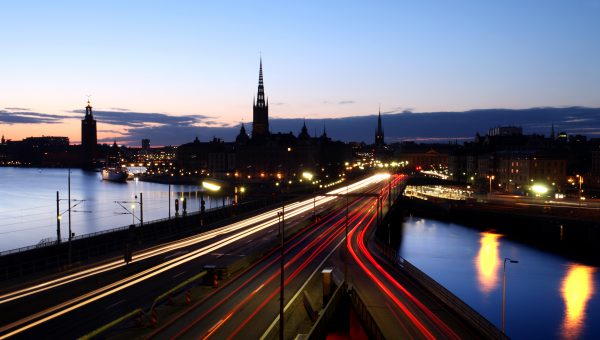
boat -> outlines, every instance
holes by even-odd
[[[102,169],[102,179],[105,180],[119,182],[124,182],[127,180],[128,176],[128,172],[126,168],[112,167],[106,167]]]

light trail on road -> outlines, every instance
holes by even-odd
[[[339,217],[345,215],[345,212],[338,211],[327,216],[316,225],[286,241],[285,246],[285,255],[291,252],[309,237],[317,232],[321,233],[319,235],[290,259],[287,260],[284,268],[288,269],[310,251],[309,259],[304,261],[293,273],[289,275],[285,281],[285,285],[288,285],[294,277],[298,275],[300,270],[304,268],[339,236],[343,232],[345,221],[341,219],[324,229],[318,226],[327,224]],[[274,282],[280,275],[279,264],[281,257],[277,256],[258,269],[253,266],[247,269],[243,274],[251,270],[255,271],[252,275],[238,286],[231,292],[217,302],[213,304],[199,316],[183,328],[175,337],[182,337],[211,313],[233,297],[238,292],[243,288],[251,283],[258,284],[255,280],[259,275],[269,269],[273,269],[275,271],[247,296],[230,310],[220,313],[227,316],[221,319],[216,324],[209,328],[203,336],[204,338],[209,337],[220,329],[230,318],[247,304],[258,292],[269,284]],[[271,300],[273,296],[279,293],[279,289],[275,289],[269,298],[265,300],[263,306]],[[274,249],[272,252],[265,256],[266,260],[270,255],[278,249]],[[187,311],[194,310],[199,303]],[[254,315],[262,308],[254,310]],[[352,216],[351,220],[355,220],[356,216]],[[211,298],[208,295],[204,300]],[[211,296],[219,292],[215,291]],[[257,265],[263,262],[259,261]],[[235,281],[235,278],[230,281]]]
[[[11,323],[0,328],[0,333],[9,332],[0,336],[0,340],[20,333],[115,293],[151,278],[164,272],[233,243],[253,234],[273,226],[278,222],[276,215],[280,209],[274,209],[258,216],[191,237],[162,246],[138,253],[135,260],[140,261],[144,259],[162,254],[230,233],[236,233],[212,244],[174,258],[170,260],[100,288],[84,294]],[[114,261],[105,264],[41,284],[36,285],[0,296],[0,304],[34,294],[126,265],[121,261]],[[286,216],[290,218],[304,213],[313,209],[313,199],[309,199],[286,206]],[[380,180],[382,175],[375,175],[348,186],[331,191],[329,194],[336,194],[358,190]],[[332,196],[318,196],[315,201],[318,206],[336,199]]]
[[[404,296],[421,311],[425,314],[426,318],[430,320],[436,327],[440,331],[448,338],[453,339],[460,339],[460,337],[428,308],[404,287],[377,262],[365,244],[369,230],[373,225],[373,221],[376,217],[374,214],[362,229],[353,228],[349,235],[350,241],[348,244],[348,249],[355,261],[363,271],[373,282],[403,313],[419,331],[421,336],[430,339],[435,339],[436,337],[421,320],[407,305],[400,300],[399,296]],[[376,203],[373,203],[369,210],[376,209]],[[381,280],[378,276],[379,273],[386,280]],[[390,194],[384,190],[383,197]],[[366,264],[361,257],[367,258]],[[357,249],[353,248],[356,243]]]

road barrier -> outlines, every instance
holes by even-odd
[[[79,338],[79,340],[88,340],[100,336],[100,335],[125,322],[135,318],[136,324],[141,320],[143,313],[142,309],[137,309],[105,325]]]
[[[203,278],[208,272],[203,270],[202,272],[194,276],[183,282],[166,292],[157,297],[154,301],[152,305],[151,310],[155,310],[156,307],[165,301],[171,301],[173,296],[177,295],[185,290],[189,292],[189,288],[199,280]]]
[[[328,334],[329,323],[338,313],[342,309],[342,304],[347,295],[346,293],[347,287],[345,282],[338,286],[325,307],[319,316],[308,334],[306,338],[309,339],[325,339]]]
[[[427,290],[456,314],[461,316],[466,321],[488,339],[508,339],[497,327],[443,286],[413,265],[408,261],[398,255],[397,251],[385,244],[377,238],[374,238],[376,247],[378,248],[379,252],[406,272],[406,274]]]

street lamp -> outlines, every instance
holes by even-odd
[[[578,174],[575,176],[578,178],[579,188],[579,197],[581,201],[583,194],[582,188],[583,180],[583,176],[582,176]]]
[[[284,242],[285,238],[284,233],[284,227],[285,223],[284,218],[285,218],[284,211],[284,205],[282,205],[282,210],[277,212],[278,219],[280,230],[280,240],[281,244],[280,249],[281,254],[280,255],[280,299],[279,338],[284,340],[284,276],[284,270],[285,262],[284,257],[285,253],[284,248]]]
[[[316,213],[316,186],[313,186],[313,220],[315,219]],[[311,182],[314,176],[312,173],[306,171],[302,173],[302,177],[306,179],[310,182]]]
[[[212,192],[218,192],[221,188],[222,187],[218,184],[206,180],[202,182],[202,186],[203,188]],[[200,225],[203,226],[203,217],[205,208],[204,197],[204,189],[201,193],[201,198],[200,221]]]
[[[489,180],[489,192],[491,195],[492,187],[492,180],[496,179],[494,175],[488,175],[487,177]]]
[[[505,326],[505,310],[506,290],[506,265],[507,261],[510,263],[519,263],[517,262],[519,261],[508,258],[504,258],[503,275],[503,281],[502,302],[502,331],[504,334]]]

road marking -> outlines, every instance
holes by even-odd
[[[166,260],[172,257],[178,256],[184,254],[188,253],[189,251],[185,250],[187,251],[178,251],[172,254],[165,256],[164,259]]]
[[[123,300],[121,300],[105,308],[105,310],[107,310],[113,307],[114,307],[119,304],[126,301],[124,298]]]
[[[186,271],[184,271],[180,273],[175,275],[175,276],[172,277],[173,279],[178,277],[186,273]]]

